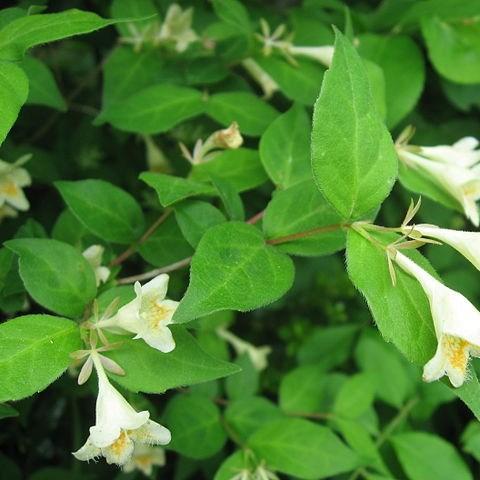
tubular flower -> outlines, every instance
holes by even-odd
[[[243,143],[243,138],[240,133],[239,127],[237,122],[233,122],[228,128],[219,130],[214,132],[212,140],[213,145],[218,148],[229,149],[238,149]]]
[[[279,87],[277,83],[256,61],[251,58],[247,58],[242,61],[242,65],[249,74],[258,84],[262,90],[264,95],[264,98],[269,99],[275,92],[279,90]]]
[[[421,155],[429,159],[445,163],[449,163],[467,168],[471,167],[480,162],[480,150],[477,149],[479,142],[475,137],[463,137],[452,145],[442,145],[427,147],[422,146],[418,147]]]
[[[299,46],[291,45],[288,50],[291,55],[296,56],[301,56],[313,59],[319,62],[325,66],[329,68],[331,65],[334,53],[334,45],[320,46]]]
[[[136,444],[133,453],[129,460],[123,466],[123,470],[126,474],[135,470],[140,470],[144,475],[149,476],[152,474],[153,466],[165,466],[165,452],[163,448],[159,447],[142,444]]]
[[[460,387],[465,381],[470,356],[476,357],[480,356],[480,312],[462,295],[444,285],[406,256],[397,251],[394,258],[397,264],[405,271],[418,280],[426,294],[429,302],[438,343],[436,352],[432,359],[428,361],[424,367],[423,374],[424,381],[429,382],[437,380],[446,374],[454,387]]]
[[[99,322],[97,327],[104,328],[113,327],[122,329],[136,334],[135,339],[142,339],[150,346],[162,352],[167,353],[171,351],[175,348],[175,342],[168,325],[172,323],[172,317],[179,303],[165,298],[168,287],[169,276],[166,274],[161,274],[142,286],[137,281],[134,286],[136,298],[119,309],[118,313],[113,317]]]
[[[108,279],[110,275],[110,270],[106,267],[101,265],[104,248],[100,245],[90,245],[82,254],[91,266],[94,271],[97,285],[98,287],[101,283],[105,283]]]
[[[96,421],[94,426],[90,427],[90,434],[85,444],[73,454],[78,460],[87,461],[103,455],[109,464],[114,463],[121,466],[127,463],[133,454],[135,445],[139,444],[156,445],[164,445],[169,443],[171,439],[170,431],[161,425],[149,419],[149,411],[136,412],[120,393],[110,384],[96,352],[92,352],[92,359],[97,372],[99,391],[96,403]]]
[[[417,232],[423,236],[435,239],[441,242],[449,245],[460,253],[466,258],[480,271],[480,232],[458,231],[459,230],[444,229],[434,225],[419,224],[421,225],[407,226],[403,228],[403,233],[408,234],[411,232]]]
[[[0,207],[9,206],[21,211],[25,211],[29,209],[29,203],[23,192],[22,188],[31,184],[31,178],[27,170],[21,167],[30,157],[30,155],[19,158],[21,159],[14,163],[10,163],[0,160]]]
[[[465,216],[477,227],[480,222],[479,214],[476,201],[480,199],[480,171],[476,168],[468,168],[448,163],[444,163],[427,159],[417,154],[402,148],[398,148],[397,151],[401,160],[409,167],[419,169],[423,171],[436,183],[460,203],[463,209]]]

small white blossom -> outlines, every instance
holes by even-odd
[[[105,283],[108,279],[110,275],[110,270],[105,266],[101,265],[102,261],[102,257],[104,252],[104,248],[100,245],[90,245],[82,254],[91,266],[94,271],[96,280],[96,284],[98,287],[101,283]]]
[[[264,94],[264,98],[269,99],[275,92],[279,90],[279,86],[275,80],[254,60],[251,57],[246,59],[242,60],[241,64],[249,74],[258,84],[262,90]]]
[[[123,470],[126,474],[135,470],[139,470],[146,476],[151,476],[154,466],[164,466],[166,461],[165,458],[165,453],[164,448],[142,444],[136,444],[132,456],[123,466]]]
[[[109,464],[125,465],[130,459],[136,444],[163,445],[170,443],[171,435],[168,429],[149,419],[149,411],[136,412],[120,393],[111,385],[106,375],[96,352],[92,352],[92,358],[97,372],[99,390],[96,405],[96,421],[94,426],[90,427],[90,434],[85,444],[73,454],[78,460],[88,461],[103,455]]]
[[[172,323],[172,319],[179,302],[165,299],[168,287],[169,276],[166,274],[161,274],[142,286],[137,281],[134,286],[136,298],[119,309],[118,313],[114,317],[99,322],[97,327],[101,328],[118,327],[129,332],[136,334],[135,339],[143,339],[148,345],[165,353],[172,351],[175,347],[175,342],[168,326]]]
[[[480,232],[473,232],[439,228],[438,226],[433,225],[419,224],[421,225],[407,226],[403,227],[403,233],[407,234],[412,232],[417,232],[424,237],[432,238],[449,245],[458,251],[466,258],[480,271]]]
[[[475,137],[464,137],[456,142],[452,145],[424,146],[418,147],[421,155],[429,159],[452,164],[466,168],[471,167],[480,162],[480,150],[477,149],[479,142]]]
[[[27,170],[21,167],[31,156],[27,155],[22,157],[14,163],[8,163],[0,160],[0,207],[12,207],[21,211],[25,211],[29,209],[29,203],[22,189],[31,184],[31,178]],[[11,208],[4,211],[5,216],[12,216]]]
[[[325,66],[330,67],[332,63],[334,52],[334,45],[320,46],[297,46],[293,45],[289,47],[288,51],[291,55],[296,56],[301,56],[305,57],[310,58],[319,62]]]
[[[228,128],[219,130],[214,133],[212,137],[212,142],[215,147],[225,149],[238,149],[243,143],[243,138],[240,133],[239,127],[237,122],[233,122]]]
[[[427,296],[429,302],[438,344],[435,356],[424,365],[423,377],[424,381],[429,382],[437,380],[446,374],[453,386],[458,387],[464,383],[466,377],[470,355],[476,357],[480,356],[480,312],[461,294],[447,287],[406,256],[397,251],[394,259],[401,268],[418,280]]]
[[[445,163],[427,159],[400,146],[397,146],[397,151],[401,160],[410,168],[420,169],[428,175],[430,179],[442,188],[461,204],[465,215],[476,226],[480,224],[479,212],[476,203],[480,198],[480,171],[477,167],[468,168],[450,163]]]
[[[176,51],[180,53],[186,50],[191,43],[197,41],[198,37],[194,30],[191,28],[193,17],[193,8],[189,8],[184,10],[177,4],[174,3],[169,6],[164,20],[156,37],[155,42],[158,43],[168,41],[174,42]]]

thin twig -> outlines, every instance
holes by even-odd
[[[318,234],[322,233],[326,233],[341,229],[341,228],[349,226],[348,224],[334,224],[331,225],[320,227],[288,235],[267,240],[266,243],[273,245],[284,243],[304,238]]]
[[[157,276],[163,273],[168,273],[180,269],[189,265],[192,257],[188,257],[184,259],[164,267],[158,268],[142,274],[122,278],[117,281],[118,284],[129,284],[133,283],[137,281],[141,281],[148,280]]]
[[[263,210],[259,212],[246,221],[246,223],[251,224],[255,224],[260,221],[263,218],[265,211]]]

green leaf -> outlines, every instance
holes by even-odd
[[[26,289],[33,299],[41,305],[56,313],[70,317],[77,317],[82,314],[87,304],[96,296],[96,284],[94,272],[87,260],[73,247],[65,243],[50,239],[16,239],[5,242],[5,246],[19,255],[19,272]]]
[[[93,179],[78,181],[58,181],[55,185],[69,208],[82,224],[95,235],[109,242],[128,244],[136,240],[144,230],[144,219],[142,211],[135,199],[127,192],[103,180]]]
[[[436,339],[428,301],[420,285],[415,279],[396,267],[397,284],[395,288],[392,284],[385,252],[365,239],[353,230],[350,229],[347,236],[347,266],[349,275],[352,281],[365,297],[378,327],[387,342],[393,342],[397,347],[410,361],[422,365],[432,357],[436,348]],[[406,251],[405,253],[424,268],[432,272],[431,268],[428,263],[418,251]],[[383,234],[375,236],[386,244],[392,242],[398,237],[394,235]],[[400,323],[397,318],[403,319]]]
[[[190,175],[190,179],[198,181],[209,181],[212,174],[232,184],[238,192],[241,192],[255,188],[266,182],[268,178],[260,161],[260,157],[258,151],[245,148],[241,148],[234,150],[226,150],[218,154],[210,161],[193,166]]]
[[[71,361],[69,354],[81,347],[80,334],[78,327],[75,323],[67,319],[46,315],[27,315],[10,320],[0,325],[0,402],[24,398],[39,392],[44,389],[61,375],[67,368]]]
[[[0,29],[4,27],[9,23],[10,23],[18,18],[22,17],[26,15],[28,11],[23,8],[17,7],[9,7],[7,8],[3,8],[0,12]]]
[[[190,284],[174,316],[174,321],[181,323],[221,310],[231,310],[248,311],[269,304],[283,295],[292,285],[294,274],[293,264],[290,258],[276,251],[273,247],[266,245],[261,232],[252,225],[236,222],[228,222],[214,227],[206,232],[199,244],[191,264]]]
[[[249,356],[245,353],[237,358],[235,362],[242,370],[226,379],[226,393],[230,399],[239,399],[252,397],[257,393],[259,386],[259,373],[255,368]]]
[[[193,196],[207,195],[212,196],[216,191],[211,185],[175,176],[150,172],[143,172],[139,178],[155,190],[159,198],[160,203],[163,207],[167,207],[177,202]]]
[[[477,462],[480,461],[480,424],[478,421],[472,420],[467,426],[463,432],[461,437],[462,449],[465,452],[473,456]]]
[[[58,13],[28,15],[17,19],[6,25],[0,32],[0,60],[16,61],[21,60],[26,50],[37,45],[58,40],[80,34],[89,33],[115,23],[117,21],[103,18],[94,13],[75,9],[71,9]]]
[[[400,408],[404,403],[412,392],[412,383],[405,365],[397,351],[378,338],[372,335],[363,335],[358,344],[355,351],[355,358],[357,363],[361,370],[367,373],[373,381],[377,396],[385,402],[393,407]]]
[[[0,145],[4,141],[8,133],[15,122],[22,106],[27,100],[29,90],[28,79],[24,71],[16,65],[12,63],[4,62],[0,62],[0,110],[2,114],[0,118]]]
[[[353,419],[359,417],[367,411],[373,403],[375,391],[375,387],[371,377],[367,374],[356,374],[348,379],[342,386],[335,400],[333,412],[340,417]]]
[[[275,109],[252,93],[244,92],[227,92],[212,95],[208,101],[206,113],[212,118],[224,126],[229,126],[232,122],[236,121],[239,125],[241,133],[250,136],[260,136],[276,117],[278,113]]]
[[[152,235],[139,246],[139,252],[145,260],[154,266],[159,267],[165,266],[181,260],[192,255],[193,251],[191,247],[184,237],[174,217],[170,215],[161,226],[156,229]]]
[[[242,34],[251,34],[252,29],[248,12],[239,0],[213,0],[213,7],[216,14],[222,21]]]
[[[391,190],[397,174],[397,156],[389,133],[374,107],[370,85],[364,64],[353,46],[337,30],[335,45],[335,52],[331,68],[327,71],[318,100],[315,104],[312,133],[312,167],[315,180],[319,188],[326,198],[345,219],[363,217],[378,207]]]
[[[402,35],[392,36],[383,36],[372,34],[366,34],[359,37],[359,51],[362,56],[376,63],[382,68],[385,78],[387,119],[386,123],[391,128],[398,124],[415,106],[419,99],[425,80],[425,69],[424,62],[421,52],[414,41],[410,37]]]
[[[256,57],[255,60],[272,78],[278,85],[281,91],[285,96],[293,101],[309,106],[313,105],[318,96],[325,72],[325,67],[314,61],[300,58],[296,58],[297,65],[292,65],[283,59],[274,56],[266,57]]]
[[[451,384],[447,380],[443,380],[452,393],[453,393],[464,402],[467,407],[468,407],[478,420],[480,420],[480,384],[477,375],[475,371],[470,371],[468,380],[460,387],[456,388],[451,386]]]
[[[439,437],[431,434],[418,432],[407,432],[395,435],[391,438],[391,442],[402,466],[411,480],[474,480],[467,466],[457,451],[451,444]]]
[[[233,401],[229,404],[225,412],[225,420],[229,426],[242,441],[246,440],[263,425],[272,421],[282,418],[283,414],[278,407],[264,397],[249,397]]]
[[[231,480],[243,470],[247,469],[248,470],[250,469],[249,458],[249,454],[243,450],[239,450],[227,457],[220,466],[219,470],[217,471],[213,480]]]
[[[221,199],[227,215],[232,221],[245,221],[245,212],[243,203],[241,198],[232,184],[225,180],[212,175],[211,178],[213,184],[217,190],[220,198]]]
[[[476,22],[457,22],[453,24],[440,20],[437,16],[423,18],[421,23],[422,33],[426,43],[429,57],[435,68],[442,76],[454,82],[464,84],[480,83],[480,23]]]
[[[226,434],[222,426],[218,407],[209,399],[203,396],[192,394],[176,395],[167,405],[162,420],[172,433],[172,440],[168,447],[186,457],[197,459],[209,458],[220,450],[226,442]]]
[[[67,105],[59,90],[54,77],[51,71],[46,65],[36,58],[27,56],[22,60],[21,65],[27,75],[29,82],[29,92],[27,104],[44,105],[62,111],[67,111]]]
[[[121,36],[128,38],[132,36],[132,26],[141,31],[154,21],[158,21],[158,18],[152,18],[147,21],[143,20],[146,18],[158,15],[158,11],[152,0],[113,0],[111,4],[110,10],[112,18],[119,19],[131,18],[133,19],[138,18],[143,19],[138,22],[132,21],[127,23],[123,22],[115,25]]]
[[[194,89],[164,83],[150,86],[138,91],[125,99],[114,103],[97,118],[97,122],[106,121],[122,131],[146,134],[152,134],[161,133],[169,130],[186,119],[192,118],[202,113],[206,107],[201,92]]]
[[[310,120],[304,108],[298,105],[294,105],[285,113],[276,118],[263,134],[260,143],[260,156],[262,163],[270,178],[277,187],[284,189],[303,181],[312,178],[310,155]]]
[[[238,367],[233,364],[218,360],[214,358],[202,350],[195,339],[182,326],[173,326],[172,330],[176,344],[176,348],[168,354],[162,353],[150,347],[142,340],[126,339],[122,337],[116,337],[116,340],[123,340],[123,347],[108,353],[108,355],[120,364],[127,372],[125,376],[113,376],[114,380],[122,386],[134,392],[161,393],[169,389],[196,384],[224,377],[235,373],[239,371]]]
[[[330,254],[345,248],[345,234],[340,225],[342,219],[336,211],[331,207],[320,193],[312,180],[306,180],[282,191],[275,192],[265,211],[263,222],[263,227],[266,238],[273,239],[303,232],[322,227],[332,227],[323,232],[283,243],[278,245],[279,250],[289,254],[311,256]]]
[[[352,470],[357,466],[358,462],[356,454],[341,442],[331,430],[327,428],[302,419],[285,419],[267,423],[251,436],[247,443],[257,456],[265,460],[269,468],[290,475],[304,479],[316,479],[329,477]]]
[[[205,232],[210,228],[226,221],[225,215],[212,205],[206,202],[194,200],[186,200],[175,206],[175,216],[181,231],[186,239],[195,249]]]

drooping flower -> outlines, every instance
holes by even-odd
[[[134,286],[136,298],[119,309],[118,313],[110,319],[101,320],[98,324],[98,328],[119,328],[135,334],[135,339],[143,339],[148,345],[165,353],[172,351],[175,347],[175,342],[168,326],[172,323],[172,318],[179,302],[165,299],[168,287],[169,275],[161,274],[142,286],[137,281]]]
[[[403,233],[408,234],[412,232],[417,232],[424,237],[432,238],[449,245],[458,251],[466,258],[480,271],[480,232],[463,231],[448,229],[444,229],[434,225],[420,224],[418,225],[403,227]]]
[[[31,184],[31,178],[27,170],[20,167],[27,161],[28,161],[31,155],[25,155],[13,163],[10,163],[0,160],[0,207],[12,207],[21,211],[25,211],[29,209],[29,203],[22,189]],[[8,210],[6,216],[13,216],[8,214]]]
[[[449,163],[466,168],[471,167],[480,162],[480,149],[477,149],[479,142],[475,137],[463,137],[452,145],[424,146],[419,146],[419,153],[423,156],[429,159],[445,163]]]
[[[480,224],[479,212],[476,203],[480,198],[480,171],[475,167],[470,168],[464,167],[450,163],[446,163],[427,159],[402,147],[397,147],[397,151],[401,160],[409,167],[421,170],[427,174],[429,178],[459,202],[463,209],[465,216],[476,226]]]
[[[480,356],[480,313],[469,300],[459,293],[447,287],[406,256],[397,251],[394,257],[395,262],[405,271],[416,279],[421,285],[427,296],[429,302],[438,344],[436,352],[432,359],[428,361],[424,367],[423,374],[424,381],[431,382],[439,379],[444,375],[448,376],[453,386],[458,387],[464,383],[466,377],[470,355],[476,357]]]
[[[98,384],[99,390],[96,405],[96,418],[95,425],[90,428],[90,434],[85,444],[73,454],[78,460],[88,461],[103,455],[109,464],[125,465],[130,459],[136,444],[159,445],[164,445],[169,443],[171,439],[170,431],[161,425],[149,419],[150,415],[148,411],[137,412],[110,383],[107,377],[96,352],[92,352],[92,358],[98,377]]]
[[[216,333],[226,341],[231,344],[237,355],[247,354],[255,369],[262,372],[268,365],[267,357],[271,352],[271,348],[268,346],[262,346],[258,347],[243,340],[224,328],[219,328]]]
[[[100,245],[90,245],[82,254],[91,266],[94,271],[96,280],[96,284],[98,287],[101,283],[105,283],[108,279],[110,275],[110,270],[105,266],[101,265],[102,261],[102,257],[104,252],[104,248]]]
[[[334,45],[316,46],[299,46],[291,45],[288,50],[291,55],[296,56],[300,56],[309,58],[317,61],[329,68],[332,62],[334,53]]]
[[[146,476],[151,476],[154,466],[165,466],[165,453],[164,448],[142,444],[136,444],[132,455],[128,461],[123,466],[123,470],[126,474],[135,470],[139,470]]]
[[[241,64],[249,74],[258,84],[262,90],[264,95],[264,98],[269,99],[275,92],[279,90],[279,86],[275,80],[254,60],[251,57],[246,59],[242,60]]]

